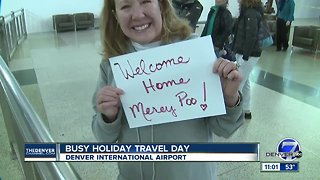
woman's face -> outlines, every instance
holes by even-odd
[[[160,40],[161,36],[162,24],[162,20],[160,6],[158,0],[115,0],[115,15],[118,22],[123,32],[127,37],[133,41],[141,44],[145,44]]]

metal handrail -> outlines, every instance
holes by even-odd
[[[7,64],[8,64],[14,53],[19,44],[27,37],[26,23],[25,18],[25,14],[24,9],[19,9],[21,10],[13,11],[9,14],[4,16],[0,16],[0,55],[5,59]]]
[[[26,179],[67,179],[65,180],[74,179],[80,179],[80,178],[76,171],[72,168],[70,164],[66,162],[23,162],[24,152],[24,142],[41,143],[46,142],[51,143],[55,142],[40,118],[33,108],[21,89],[18,83],[9,69],[2,57],[0,55],[0,80],[1,84],[0,91],[1,106],[3,113],[5,124],[7,128],[10,143],[11,151],[17,155],[19,159]],[[16,143],[17,150],[13,148]]]

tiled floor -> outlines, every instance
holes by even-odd
[[[307,50],[296,48],[291,49],[286,52],[276,52],[274,47],[270,47],[263,52],[261,59],[251,75],[252,89],[252,107],[253,119],[245,123],[230,139],[215,137],[217,142],[260,142],[261,161],[277,161],[281,159],[265,157],[265,152],[273,152],[281,139],[288,137],[296,138],[299,142],[303,152],[303,156],[300,160],[300,173],[260,173],[260,163],[218,163],[218,179],[320,179],[318,171],[320,167],[320,155],[316,152],[320,152],[320,74],[320,53],[316,54]],[[99,30],[87,30],[86,31],[59,33],[48,33],[30,34],[23,44],[18,49],[10,63],[10,68],[14,73],[26,94],[37,111],[46,122],[54,139],[58,142],[90,142],[95,141],[91,131],[91,117],[94,113],[91,109],[91,97],[96,83],[100,59]],[[117,173],[116,163],[72,163],[84,179],[102,179],[115,180]],[[0,147],[1,160],[0,165],[0,179],[23,179],[17,162],[9,158],[9,149],[6,145]],[[2,119],[0,119],[0,136],[1,142],[7,142],[6,135]],[[320,25],[318,20],[295,21],[296,24],[309,24]]]

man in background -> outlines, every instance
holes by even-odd
[[[276,36],[277,42],[276,40],[277,47],[276,51],[282,51],[280,50],[286,51],[289,45],[288,46],[289,37],[289,33],[292,21],[294,20],[294,16],[295,4],[294,0],[276,0],[277,8],[277,29]]]

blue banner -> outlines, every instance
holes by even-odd
[[[70,143],[66,144],[60,144],[60,153],[160,153],[164,152],[173,153],[252,153],[259,154],[259,143],[245,143],[213,144],[117,144],[91,144],[87,143],[81,144]]]
[[[299,163],[295,162],[293,163],[280,163],[280,171],[299,171]]]
[[[25,144],[25,158],[56,158],[57,153],[56,150],[56,144]]]

